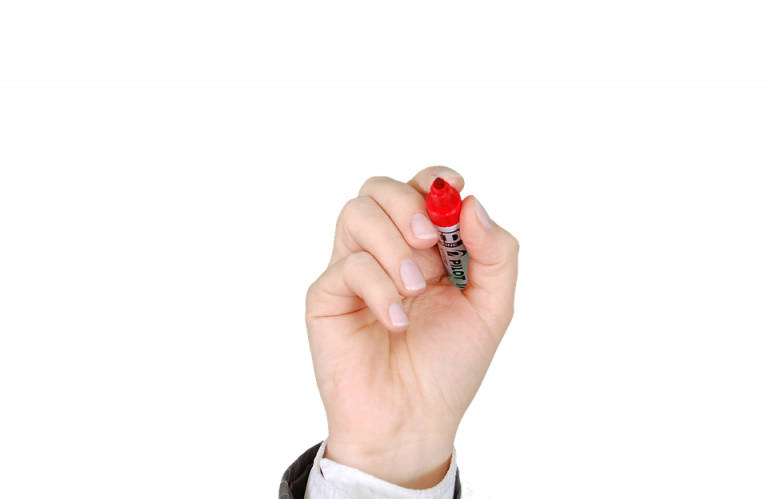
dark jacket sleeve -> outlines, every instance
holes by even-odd
[[[280,484],[279,495],[279,499],[304,499],[305,491],[310,471],[313,465],[314,459],[322,443],[320,442],[303,453],[284,473]],[[459,476],[459,471],[457,466],[454,494],[454,499],[461,499],[461,486]]]

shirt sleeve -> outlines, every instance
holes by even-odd
[[[358,470],[333,461],[324,457],[327,441],[323,441],[316,455],[308,479],[305,495],[305,499],[453,499],[457,471],[456,452],[454,447],[448,472],[439,484],[429,489],[417,490],[404,488],[377,478]]]

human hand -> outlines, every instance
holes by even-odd
[[[461,236],[470,256],[467,287],[462,291],[450,282],[436,246],[437,233],[427,216],[425,198],[437,174],[460,192],[464,186],[463,177],[441,166],[424,169],[406,184],[386,177],[372,177],[365,182],[357,197],[346,204],[339,215],[330,265],[307,291],[306,320],[316,379],[327,415],[329,432],[325,457],[404,487],[418,489],[436,486],[447,472],[459,423],[478,390],[498,346],[512,318],[517,272],[518,240],[493,222],[473,195],[464,199],[460,219]]]

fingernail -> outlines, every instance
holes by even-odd
[[[441,178],[452,177],[461,177],[463,178],[459,173],[452,169],[448,168],[442,168],[436,172],[436,176]]]
[[[401,303],[397,302],[393,302],[389,307],[388,313],[391,321],[394,326],[405,326],[409,324],[408,318]]]
[[[490,218],[488,214],[480,202],[475,197],[476,209],[477,217],[482,224],[486,229],[490,231],[493,227],[493,223]]]
[[[417,263],[411,258],[407,258],[401,263],[400,272],[401,278],[406,289],[411,291],[421,289],[426,287],[426,282]]]
[[[431,221],[423,213],[417,213],[412,217],[411,224],[412,230],[415,236],[420,239],[433,239],[438,237],[437,231]]]

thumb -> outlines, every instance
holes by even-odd
[[[460,216],[461,238],[470,255],[468,271],[468,283],[464,290],[464,295],[499,339],[503,335],[512,319],[514,308],[514,299],[518,270],[518,262],[519,242],[515,237],[492,221],[484,208],[473,195],[464,199]]]

